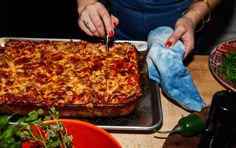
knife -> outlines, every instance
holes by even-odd
[[[108,82],[109,74],[108,70],[109,70],[107,58],[108,58],[109,50],[109,46],[110,38],[108,34],[106,32],[106,43],[105,41],[106,55],[105,72],[106,86],[106,96],[105,101],[108,101],[109,97],[108,92]],[[105,4],[105,8],[106,8],[110,15],[111,17],[111,0],[106,0]]]
[[[106,8],[110,15],[111,17],[111,1],[113,0],[106,0],[105,4],[105,8]],[[106,47],[106,52],[109,52],[109,48],[110,38],[108,34],[106,32],[106,43],[105,41]]]
[[[109,50],[109,37],[110,36],[106,35],[106,39],[105,46],[106,50],[105,48],[106,52],[106,56],[105,59],[106,57],[105,62],[105,73],[106,87],[106,96],[105,101],[108,101],[109,97],[108,92],[108,81],[109,77],[108,66],[108,59],[107,61],[108,56],[109,52],[108,54]]]
[[[111,1],[113,0],[106,0],[105,4],[105,8],[106,8],[110,15],[111,17]],[[108,34],[106,32],[106,43],[105,41],[106,47],[106,52],[109,52],[109,48],[110,38]]]

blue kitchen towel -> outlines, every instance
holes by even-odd
[[[173,33],[173,29],[164,25],[163,27],[159,27],[153,30],[149,33],[148,40],[148,47],[149,49],[147,57],[147,61],[150,79],[154,80],[161,86],[164,93],[169,97],[175,101],[184,108],[190,111],[200,111],[205,105],[205,103],[201,97],[192,79],[191,75],[189,71],[183,64],[183,59],[185,48],[183,44],[180,40],[170,47],[166,47],[165,44],[170,35]]]

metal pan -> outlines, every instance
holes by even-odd
[[[118,117],[105,117],[83,118],[77,118],[75,119],[85,120],[107,130],[126,130],[145,131],[149,131],[157,128],[161,126],[162,122],[162,112],[160,100],[159,87],[155,82],[150,80],[149,85],[147,92],[147,95],[145,95],[145,99],[141,99],[141,101],[136,108],[132,113],[126,116]],[[70,41],[80,41],[80,39],[65,39],[43,38],[20,38],[10,37],[6,37],[4,38],[0,38],[1,44],[2,42],[1,47],[4,47],[4,42],[10,39],[13,40],[31,40],[35,41],[46,40]],[[147,52],[147,42],[143,41],[135,41],[120,40],[115,42],[129,42],[136,46],[136,47],[140,53],[144,54],[148,53]]]

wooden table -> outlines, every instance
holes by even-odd
[[[208,56],[194,56],[192,60],[187,66],[189,69],[192,76],[194,82],[200,93],[200,94],[205,101],[208,106],[211,102],[212,97],[214,93],[220,90],[224,90],[225,89],[212,75],[209,69],[208,62]],[[167,135],[161,135],[157,133],[129,133],[125,132],[123,133],[111,133],[117,140],[122,146],[124,148],[161,148],[165,141],[165,137],[169,136]],[[171,102],[161,93],[161,99],[163,115],[163,124],[160,130],[170,130],[174,128],[180,118],[181,118],[183,114],[184,116],[190,114],[187,111]],[[154,138],[154,136],[158,136],[161,138]]]

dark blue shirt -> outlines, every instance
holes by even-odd
[[[157,27],[162,26],[169,26],[173,28],[175,25],[176,21],[181,15],[189,6],[192,2],[192,0],[112,0],[112,14],[119,18],[119,24],[115,30],[115,38],[125,40],[142,40],[146,41],[148,36],[149,32]]]

